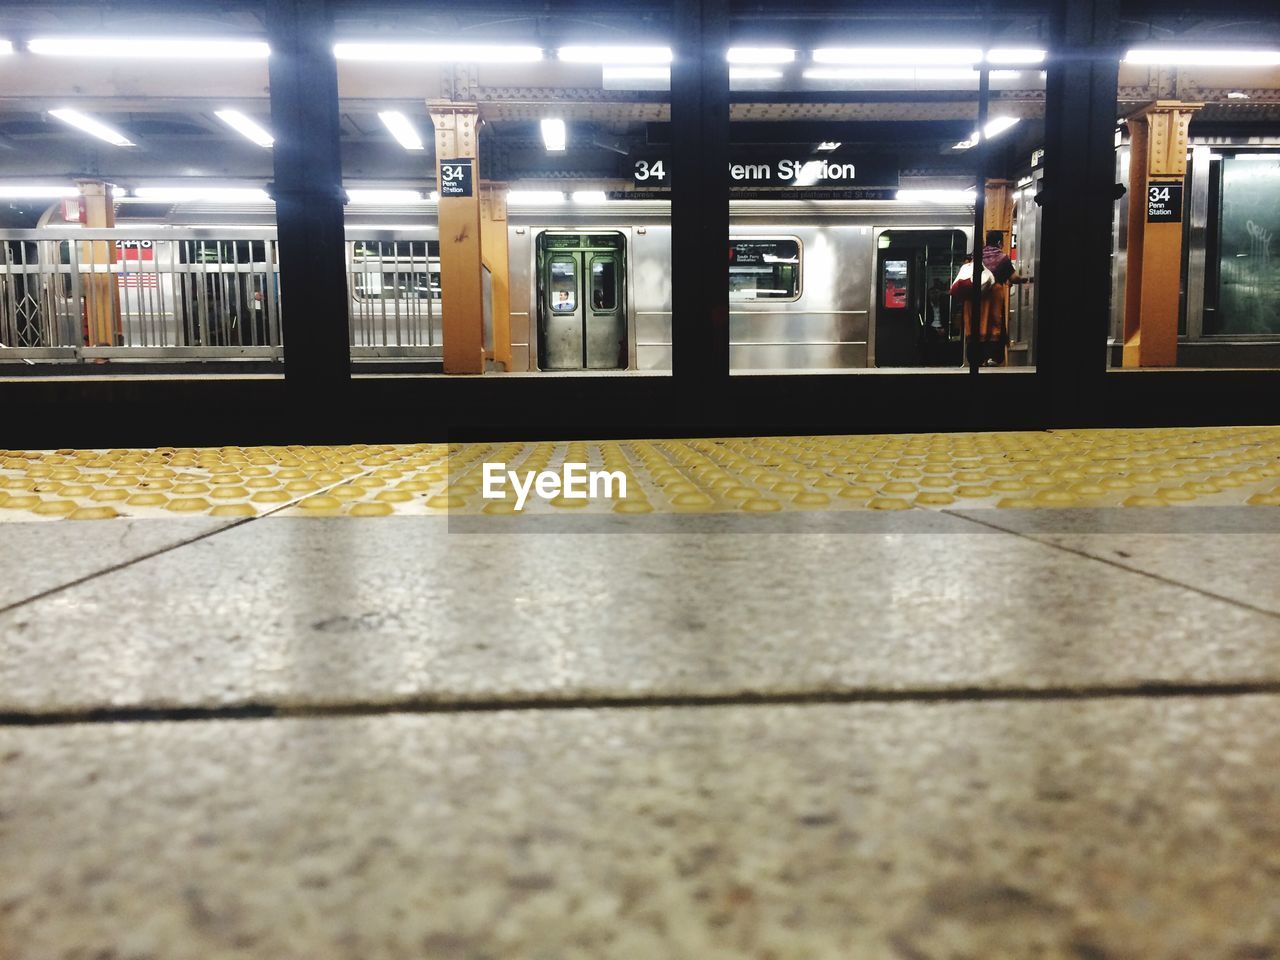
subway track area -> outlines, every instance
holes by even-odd
[[[3,452],[1,456],[0,577],[0,958],[16,960],[635,958],[1176,960],[1280,957],[1280,793],[1274,787],[1280,718],[1280,427],[481,444]],[[627,496],[485,499],[485,462],[524,474],[580,463],[627,479]]]

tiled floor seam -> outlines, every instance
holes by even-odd
[[[674,708],[758,707],[915,703],[920,705],[995,702],[1038,702],[1149,699],[1226,698],[1280,695],[1280,680],[1209,683],[1171,682],[1019,688],[988,687],[876,689],[610,697],[606,696],[558,698],[526,697],[450,700],[421,698],[380,702],[340,701],[293,706],[261,703],[215,706],[164,707],[128,707],[59,711],[0,711],[0,727],[44,727],[128,723],[158,723],[284,719],[330,719],[409,715],[489,714],[503,712],[540,712]]]
[[[322,494],[357,478],[371,475],[378,468],[372,467],[358,475],[344,478],[318,490],[305,493],[255,516],[227,521],[225,525],[212,530],[208,530],[181,541],[103,568],[86,575],[58,585],[0,607],[0,615],[10,612],[28,604],[50,597],[70,588],[82,585],[100,577],[122,570],[164,554],[227,532],[253,522],[266,519],[301,502],[309,497]]]
[[[1167,586],[1189,591],[1205,598],[1230,604],[1238,608],[1279,620],[1280,614],[1267,608],[1247,603],[1235,598],[1204,589],[1193,584],[1171,578],[1109,558],[1099,556],[1077,548],[1043,539],[1025,532],[975,517],[970,513],[963,513],[951,510],[942,510],[945,514],[972,522],[978,525],[1056,550],[1101,563],[1117,569],[1142,576]]]

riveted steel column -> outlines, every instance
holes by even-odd
[[[339,130],[337,71],[332,49],[332,17],[326,0],[267,0],[267,26],[270,48],[269,70],[275,177],[272,192],[276,205],[285,377],[290,383],[325,391],[347,383],[350,375],[347,275]]]
[[[729,367],[729,325],[728,274],[729,194],[727,170],[729,162],[728,0],[674,0],[675,45],[671,87],[672,193],[672,323],[673,374],[683,387],[700,391],[727,377]]]
[[[1106,348],[1110,311],[1111,236],[1114,205],[1116,106],[1119,53],[1117,45],[1117,0],[1054,0],[1049,60],[1047,65],[1045,171],[1042,194],[1041,257],[1038,281],[1037,369],[1048,405],[1045,417],[1050,424],[1084,423],[1094,418],[1106,365]]]
[[[482,374],[485,366],[481,218],[478,148],[479,117],[477,105],[429,100],[428,107],[434,127],[436,176],[439,190],[438,219],[440,247],[441,303],[443,314],[443,364],[445,374]],[[459,177],[444,177],[443,166],[447,164]],[[446,184],[447,179],[460,185],[451,189]]]
[[[1181,195],[1186,178],[1190,116],[1204,104],[1157,100],[1127,119],[1130,135],[1128,233],[1122,366],[1176,366],[1182,261],[1183,218],[1185,211]],[[1168,202],[1173,191],[1177,198],[1176,204]],[[1149,192],[1157,199],[1148,203]]]

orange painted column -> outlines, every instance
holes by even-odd
[[[118,277],[109,271],[116,260],[115,243],[103,239],[79,242],[79,255],[83,296],[83,332],[86,346],[118,346],[122,333]],[[94,229],[115,228],[114,204],[110,196],[110,185],[98,180],[78,180],[84,227]]]
[[[443,365],[445,374],[478,374],[484,372],[483,290],[478,142],[479,119],[476,104],[429,101],[428,106],[435,130],[435,150],[438,193],[438,220],[441,275],[441,305],[443,313]]]
[[[1126,367],[1176,366],[1181,273],[1185,175],[1190,117],[1204,104],[1157,100],[1126,120],[1130,131],[1129,208],[1122,365]]]
[[[481,188],[480,204],[481,214],[481,249],[483,265],[491,272],[492,349],[487,357],[502,365],[504,371],[511,371],[510,300],[508,229],[507,215],[506,184],[484,183]]]

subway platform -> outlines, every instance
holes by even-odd
[[[996,958],[1261,960],[1280,956],[1280,426],[1201,429],[547,443],[0,452],[0,958],[19,960],[503,958]],[[594,499],[485,497],[485,463],[552,473],[568,461],[624,476],[628,491]]]

